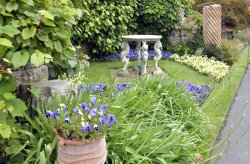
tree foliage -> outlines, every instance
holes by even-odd
[[[226,27],[233,28],[241,29],[246,27],[249,26],[250,21],[249,16],[248,6],[245,0],[202,0],[197,3],[197,9],[202,12],[202,8],[205,6],[216,4],[220,4],[222,7],[222,24],[226,26]]]

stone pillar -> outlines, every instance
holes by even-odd
[[[222,12],[221,9],[221,5],[220,5],[214,4],[216,5],[207,6],[203,7],[203,37],[204,43],[205,45],[209,45],[213,44],[219,47],[220,47],[221,41],[221,16]]]

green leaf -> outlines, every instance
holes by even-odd
[[[48,19],[44,18],[43,21],[44,24],[48,26],[55,27],[56,26],[53,21],[52,21]]]
[[[22,146],[18,140],[10,140],[9,145],[10,143],[10,146],[5,148],[5,152],[10,155],[13,154],[15,154],[20,148]]]
[[[45,34],[39,31],[40,32],[36,33],[37,38],[42,41],[45,42],[49,41],[48,40],[48,35]]]
[[[8,12],[10,12],[14,10],[16,11],[18,8],[18,4],[16,3],[8,2],[5,8]]]
[[[54,49],[53,44],[53,43],[49,38],[47,42],[44,42],[46,47],[48,47],[53,50]]]
[[[11,129],[9,125],[4,124],[0,124],[0,134],[1,134],[3,138],[9,138],[9,137],[11,133]]]
[[[3,95],[6,100],[12,100],[16,98],[16,96],[15,96],[11,93],[6,93]]]
[[[31,59],[31,63],[32,63],[37,67],[38,67],[43,64],[44,64],[44,54],[41,52],[36,50],[36,52],[32,54]]]
[[[39,90],[33,86],[32,85],[30,89],[27,90],[29,91],[36,97],[40,96],[39,95]]]
[[[31,6],[34,6],[33,0],[22,0],[22,1]]]
[[[3,38],[0,38],[0,45],[2,45],[6,47],[13,47],[12,44],[12,42],[7,39]]]
[[[54,42],[54,47],[57,52],[62,52],[62,46],[60,41],[56,41],[58,42]]]
[[[48,34],[52,32],[53,30],[53,28],[51,27],[43,27],[38,30],[45,34]]]
[[[6,108],[6,104],[4,100],[1,100],[0,103],[0,110],[2,110],[5,106]]]
[[[23,117],[23,114],[27,108],[25,104],[21,99],[17,98],[12,101],[11,102],[12,106],[13,104],[14,109],[11,113],[12,116],[14,117],[18,116]]]
[[[27,11],[26,11],[23,13],[27,16],[34,18],[36,15],[37,14]]]
[[[27,27],[23,29],[21,34],[24,40],[25,38],[25,40],[33,37],[34,37],[36,33],[36,27],[34,26],[33,25],[30,29]]]
[[[7,26],[4,26],[1,28],[3,33],[7,34],[8,36],[12,37],[20,33],[19,29],[18,31],[16,27],[15,29],[15,27],[10,25],[5,25]]]
[[[38,12],[46,18],[52,20],[54,20],[54,15],[53,15],[47,11],[45,10],[39,10]]]
[[[78,62],[74,60],[68,60],[68,62],[72,69],[73,68],[77,65]]]
[[[24,52],[22,55],[20,51],[18,51],[16,52],[12,55],[11,63],[12,62],[14,66],[14,69],[16,69],[22,66],[25,66],[27,63],[29,59],[29,57],[30,57],[28,52]]]

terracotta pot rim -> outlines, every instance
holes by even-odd
[[[62,146],[67,145],[77,145],[90,144],[95,142],[99,142],[103,137],[105,140],[105,136],[103,135],[101,135],[96,139],[95,140],[85,139],[81,141],[77,140],[76,141],[72,140],[69,140],[65,139],[59,135],[57,133],[56,136],[55,136],[58,141],[58,144]]]

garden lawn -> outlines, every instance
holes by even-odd
[[[249,62],[248,48],[242,52],[239,59],[232,67],[228,75],[219,82],[213,78],[208,76],[203,75],[188,67],[184,65],[175,62],[171,60],[160,60],[159,65],[174,81],[181,81],[190,82],[197,85],[206,84],[210,85],[214,88],[211,94],[202,106],[202,110],[208,118],[210,122],[209,131],[209,135],[201,146],[200,144],[201,150],[208,150],[212,145],[213,141],[218,133],[223,122],[227,112],[231,104],[235,94]],[[123,66],[120,60],[115,62],[91,62],[90,66],[86,72],[86,83],[102,83],[111,84],[115,82],[110,73],[110,69],[114,68],[119,69]],[[135,61],[131,61],[128,67],[133,67]],[[153,66],[153,61],[151,60],[148,64],[149,66]],[[203,153],[204,154],[208,153],[208,151]]]

